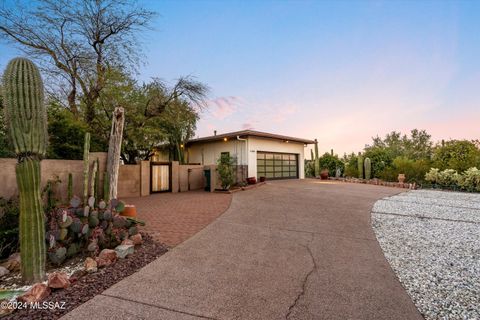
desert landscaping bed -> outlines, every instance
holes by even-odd
[[[388,261],[420,312],[427,319],[480,319],[480,195],[440,191],[418,190],[404,193],[377,201],[372,210],[372,222],[377,238]]]
[[[48,309],[28,309],[18,310],[1,318],[4,319],[57,319],[68,312],[97,295],[124,278],[134,273],[138,270],[157,258],[167,252],[166,247],[152,239],[148,234],[143,234],[143,244],[137,248],[134,253],[129,255],[125,258],[119,259],[113,264],[97,271],[93,273],[88,273],[81,268],[75,268],[75,261],[65,264],[71,266],[71,269],[78,269],[70,276],[71,286],[64,289],[54,290],[43,302],[48,303],[62,305],[62,308]],[[79,265],[83,266],[83,262]]]

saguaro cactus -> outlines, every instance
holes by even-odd
[[[315,161],[314,165],[315,177],[319,177],[320,175],[320,162],[318,148],[318,142],[316,138],[315,140]]]
[[[88,131],[85,135],[84,142],[84,153],[83,157],[84,165],[84,196],[83,198],[85,206],[88,200],[88,192],[89,172],[89,159],[90,139],[90,134]]]
[[[118,175],[120,160],[121,145],[122,145],[123,130],[125,118],[124,109],[121,107],[116,107],[113,113],[111,130],[109,144],[108,154],[107,169],[109,180],[109,199],[117,199],[117,191]],[[106,196],[103,197],[107,198]]]
[[[73,178],[72,173],[69,173],[68,176],[67,194],[67,202],[71,200],[73,196]]]
[[[364,163],[365,175],[365,179],[370,180],[371,176],[371,161],[369,157],[365,158]]]
[[[47,118],[44,103],[43,84],[39,70],[30,60],[22,58],[15,58],[9,62],[4,73],[4,99],[5,111],[9,132],[18,161],[16,168],[16,176],[20,201],[20,239],[21,271],[23,280],[28,283],[41,282],[45,276],[45,260],[46,256],[45,239],[45,229],[44,214],[42,204],[40,183],[41,179],[40,162],[46,151],[48,138],[47,131]]]
[[[364,177],[364,162],[363,157],[360,152],[358,155],[357,165],[358,163],[358,177],[361,179],[365,178]]]

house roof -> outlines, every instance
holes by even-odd
[[[316,142],[313,140],[293,137],[263,132],[251,130],[243,130],[239,131],[221,134],[193,139],[189,140],[186,144],[191,144],[199,142],[206,142],[219,141],[225,138],[229,139],[234,138],[238,136],[242,138],[249,137],[256,137],[272,139],[304,143],[305,144],[313,144]]]

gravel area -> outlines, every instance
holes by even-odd
[[[480,319],[480,195],[437,191],[420,190],[407,192],[380,200],[374,206],[372,213],[372,223],[378,240],[388,261],[419,310],[426,319]]]

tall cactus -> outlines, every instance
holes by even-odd
[[[371,178],[371,162],[370,158],[366,157],[364,161],[365,177],[366,180],[370,180]]]
[[[365,178],[364,177],[364,162],[363,157],[360,152],[358,155],[357,165],[358,163],[358,177],[361,179]]]
[[[73,196],[73,177],[72,173],[69,173],[68,176],[67,194],[67,202],[71,200]]]
[[[318,147],[318,142],[316,138],[315,140],[315,160],[314,167],[315,177],[319,177],[320,175],[320,163]]]
[[[97,169],[94,181],[94,190],[93,195],[96,200],[95,200],[98,204],[99,199],[99,195],[98,192],[100,180],[100,174],[99,169],[100,167],[99,160],[97,157],[95,164]]]
[[[98,168],[98,163],[96,159],[93,163],[92,174],[91,172],[90,190],[90,196],[95,197],[96,190],[95,192],[95,186]]]
[[[103,197],[104,201],[108,203],[110,199],[110,183],[109,176],[108,172],[104,172],[103,189]]]
[[[16,176],[20,201],[20,239],[21,271],[23,280],[28,283],[39,282],[45,278],[45,260],[46,256],[45,239],[45,221],[41,198],[41,192],[40,183],[41,179],[40,162],[46,151],[48,138],[47,131],[47,117],[44,102],[43,84],[39,70],[30,60],[22,58],[15,58],[9,62],[4,73],[4,99],[5,111],[9,132],[18,161],[16,168]]]
[[[313,149],[310,149],[311,153],[311,160],[314,160],[314,156]]]
[[[90,133],[86,132],[84,140],[84,153],[83,157],[84,167],[84,195],[83,199],[84,199],[85,206],[88,200],[88,192],[89,172],[89,159],[90,139]]]

